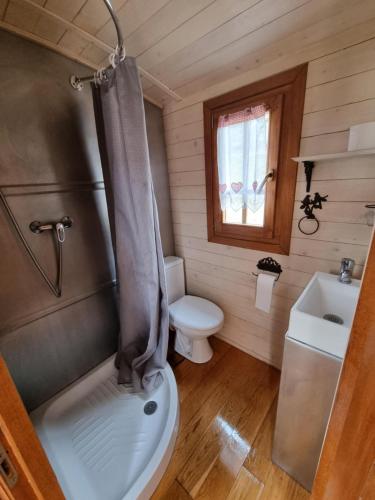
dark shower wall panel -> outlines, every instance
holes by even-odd
[[[6,335],[2,336],[1,343],[1,351],[8,365],[19,392],[27,408],[34,408],[48,399],[61,389],[81,376],[113,353],[117,343],[117,326],[115,304],[113,293],[113,289],[106,289],[69,306],[47,315]]]
[[[48,50],[0,30],[0,66],[2,78],[0,84],[1,93],[0,100],[1,111],[0,138],[1,184],[22,184],[63,183],[102,180],[101,165],[96,139],[96,132],[89,86],[81,93],[73,91],[68,82],[69,75],[73,73],[81,74],[88,72],[86,68]]]
[[[56,254],[51,234],[34,235],[28,227],[32,220],[56,221],[66,214],[74,220],[73,228],[67,231],[64,248],[63,296],[58,299],[49,290],[29,258],[0,205],[0,349],[28,408],[32,409],[103,360],[116,349],[118,327],[113,284],[115,276],[100,158],[98,150],[90,86],[78,93],[69,86],[69,74],[85,74],[91,70],[37,45],[0,30],[0,183],[2,189],[23,233],[42,266],[52,278],[56,275]],[[173,253],[173,243],[168,180],[161,110],[146,102],[146,121],[148,133],[151,167],[155,184],[164,251],[168,254]]]
[[[32,264],[18,237],[10,225],[3,211],[0,212],[1,226],[5,230],[0,232],[0,246],[6,255],[12,256],[12,262],[17,263],[17,270],[14,265],[4,267],[2,274],[2,287],[0,287],[0,302],[3,306],[0,310],[1,333],[32,320],[40,311],[53,310],[77,298],[86,296],[105,286],[111,286],[115,275],[114,270],[113,255],[107,218],[105,194],[103,189],[96,190],[87,185],[86,189],[78,188],[73,191],[47,192],[38,193],[37,187],[32,189],[8,188],[3,191],[7,194],[7,200],[26,239],[40,263],[50,277],[54,278],[57,272],[56,249],[55,241],[50,231],[35,235],[29,229],[29,223],[34,220],[43,221],[48,213],[49,220],[58,220],[63,215],[69,215],[73,221],[73,228],[66,231],[66,237],[63,247],[63,298],[56,298],[47,287]],[[29,300],[37,296],[38,300]]]

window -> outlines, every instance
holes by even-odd
[[[289,253],[297,165],[290,158],[298,155],[303,111],[307,64],[210,100],[204,103],[208,237],[209,241],[259,250],[285,254]]]

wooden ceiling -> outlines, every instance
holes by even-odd
[[[283,57],[292,52],[300,52],[329,37],[337,36],[356,26],[375,18],[375,0],[113,0],[112,3],[118,15],[124,33],[127,54],[137,57],[145,94],[156,102],[163,104],[190,96],[209,86]],[[0,26],[56,50],[93,68],[106,66],[109,52],[116,42],[115,28],[102,0],[0,0]]]

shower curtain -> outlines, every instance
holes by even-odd
[[[118,283],[118,308],[120,324],[119,341],[116,365],[119,370],[119,383],[132,383],[137,390],[143,389],[149,391],[158,386],[162,379],[160,372],[166,362],[169,322],[163,257],[157,212],[150,167],[142,90],[135,60],[127,56],[116,68],[107,72],[108,78],[92,85],[96,124],[104,178]]]

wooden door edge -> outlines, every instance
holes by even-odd
[[[18,474],[17,483],[11,488],[7,488],[4,480],[0,484],[0,491],[5,489],[9,498],[45,499],[63,500],[64,496],[54,473],[40,442],[3,358],[0,355],[0,440],[5,448],[12,463]]]
[[[374,388],[375,372],[375,238],[373,233],[363,276],[359,299],[354,319],[347,352],[345,359],[333,408],[312,493],[312,500],[330,500],[334,498],[347,499],[360,498],[365,483],[373,479],[368,477],[370,470],[374,470],[373,466],[375,458],[375,392]]]

